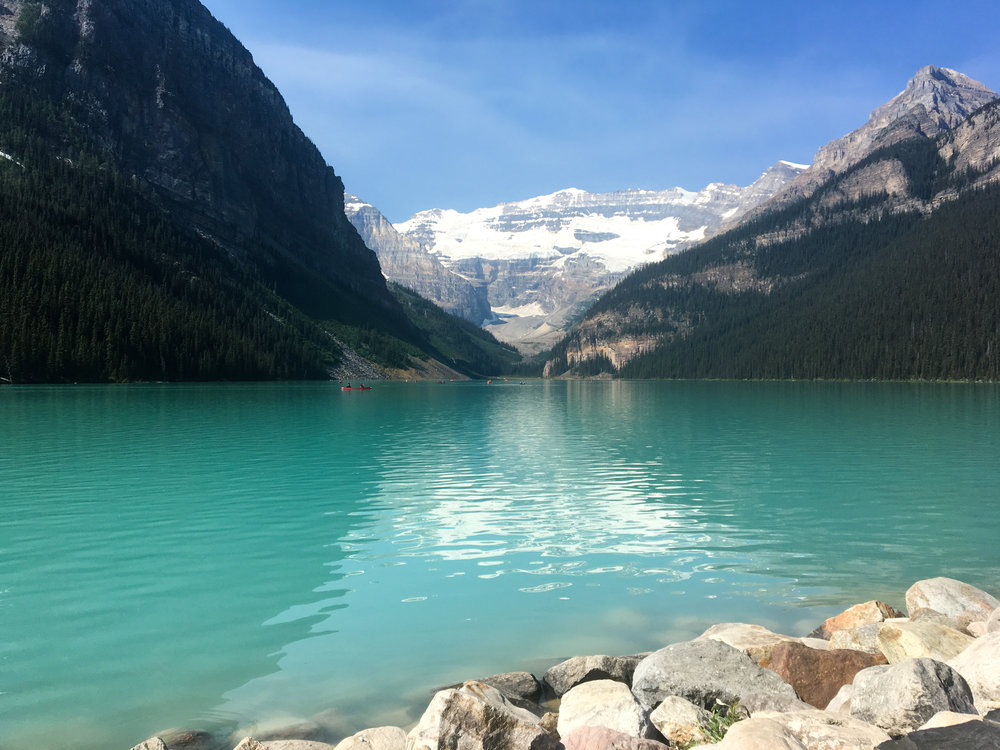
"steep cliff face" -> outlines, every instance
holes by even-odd
[[[400,234],[378,209],[354,196],[346,195],[345,210],[348,218],[357,230],[367,246],[376,252],[384,275],[389,279],[436,303],[446,311],[480,326],[494,318],[487,297],[486,285],[480,280],[466,277],[445,267],[436,256],[428,254],[414,239]]]
[[[286,281],[290,289],[301,283],[289,277],[315,273],[339,287],[386,309],[394,304],[387,291],[374,254],[365,247],[343,213],[343,183],[293,121],[280,93],[256,66],[249,52],[196,0],[47,0],[43,2],[4,0],[5,14],[0,16],[0,77],[29,84],[71,115],[102,146],[119,171],[132,174],[156,188],[162,200],[176,216],[226,248],[235,258],[250,253],[252,261]]]

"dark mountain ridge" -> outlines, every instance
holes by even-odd
[[[961,379],[998,379],[1000,336],[1000,224],[997,207],[1000,196],[1000,103],[993,101],[931,137],[914,133],[904,138],[877,139],[804,195],[786,197],[734,229],[676,257],[648,266],[627,278],[594,305],[581,325],[553,351],[546,372],[639,377]],[[885,121],[882,134],[893,132],[894,121]]]

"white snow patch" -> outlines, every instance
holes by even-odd
[[[542,307],[540,303],[535,302],[529,304],[516,307],[505,306],[492,308],[494,313],[498,315],[518,317],[545,316],[549,313]]]
[[[779,160],[779,163],[787,166],[791,168],[801,170],[803,171],[809,168],[812,165],[794,163],[786,160]]]

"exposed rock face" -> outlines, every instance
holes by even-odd
[[[909,659],[893,666],[876,666],[859,672],[854,679],[850,715],[880,727],[894,737],[914,731],[940,711],[952,711],[960,713],[976,713],[970,688],[959,673],[945,664],[931,659]]]
[[[887,622],[882,624],[879,629],[877,638],[880,649],[890,663],[894,664],[910,658],[925,657],[946,661],[958,655],[974,642],[973,638],[945,625],[930,621],[911,621]]]
[[[633,680],[633,692],[642,704],[649,709],[655,708],[665,697],[673,695],[682,697],[695,704],[709,709],[720,703],[731,706],[738,702],[751,713],[764,710],[791,710],[797,706],[804,706],[791,687],[773,672],[757,665],[744,653],[720,641],[706,640],[678,643],[655,652],[637,665]]]
[[[635,266],[661,259],[700,240],[739,218],[788,183],[805,167],[780,161],[747,188],[715,183],[696,193],[677,188],[662,191],[634,190],[597,194],[574,189],[462,214],[455,211],[436,209],[422,212],[395,226],[397,231],[445,267],[473,284],[485,286],[490,306],[508,325],[496,324],[488,329],[499,338],[526,347],[555,341],[568,322],[602,291]],[[410,276],[427,262],[408,250],[397,255],[400,265],[385,273],[395,281]],[[372,239],[372,246],[382,259],[381,239]],[[448,309],[444,297],[429,297]],[[400,245],[394,238],[387,238],[387,248]],[[478,312],[463,315],[471,320]]]
[[[852,132],[823,146],[817,151],[813,164],[772,200],[772,204],[785,203],[795,198],[810,195],[832,176],[843,171],[877,149],[913,136],[933,137],[955,127],[976,110],[994,100],[997,95],[981,83],[951,69],[926,66],[918,71],[900,94],[874,110],[865,124]]]
[[[777,634],[759,625],[740,623],[720,623],[712,626],[701,635],[697,637],[694,641],[711,640],[718,640],[744,652],[757,664],[762,664],[771,660],[774,649],[781,644],[795,642],[799,640],[788,636]]]
[[[482,281],[470,279],[445,267],[437,257],[428,253],[412,238],[399,234],[389,221],[373,206],[351,195],[345,195],[345,212],[367,246],[376,252],[384,275],[389,279],[404,286],[433,301],[447,311],[479,325],[489,322],[494,318],[487,296],[487,287]]]
[[[125,175],[134,175],[153,186],[178,219],[226,248],[235,258],[252,251],[252,260],[264,269],[286,269],[290,261],[377,305],[393,306],[373,253],[366,248],[345,216],[342,182],[294,122],[280,93],[255,64],[249,52],[196,0],[101,0],[53,0],[46,3],[37,35],[18,39],[14,14],[0,17],[4,32],[0,40],[0,81],[24,81],[72,109],[73,115]],[[6,5],[17,14],[26,4],[12,1]]]
[[[831,634],[829,641],[830,649],[845,649],[861,651],[874,654],[881,653],[877,640],[877,636],[880,624],[875,623],[854,628],[838,630]]]

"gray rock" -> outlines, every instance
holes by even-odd
[[[906,606],[911,616],[919,609],[928,609],[933,610],[957,621],[961,629],[965,629],[972,622],[988,619],[994,610],[1000,606],[1000,601],[990,594],[966,583],[949,578],[938,577],[919,581],[912,585],[906,593]]]
[[[985,722],[971,721],[946,727],[914,731],[904,737],[879,745],[877,750],[997,750],[1000,746],[1000,726]]]
[[[854,678],[850,715],[880,727],[894,737],[914,731],[940,711],[952,711],[960,713],[976,713],[971,689],[959,673],[944,663],[926,658],[916,658],[893,665],[872,667],[859,672]]]
[[[623,656],[594,655],[574,657],[557,664],[546,671],[543,681],[558,698],[575,686],[587,681],[600,680],[614,680],[631,686],[633,674],[637,665],[645,655]]]
[[[881,653],[877,639],[877,634],[880,627],[879,622],[848,629],[838,630],[832,633],[828,642],[830,650],[837,650],[844,649],[861,651],[874,654]]]
[[[385,726],[364,730],[346,738],[336,745],[335,750],[405,750],[407,736],[405,731],[398,727]]]
[[[972,637],[952,628],[927,619],[919,621],[895,621],[883,623],[879,628],[877,639],[880,649],[891,665],[911,658],[930,658],[945,662],[958,655],[976,641]]]
[[[152,737],[133,747],[131,750],[168,750],[167,746],[160,737]]]
[[[474,680],[495,688],[515,705],[537,713],[539,709],[538,703],[542,695],[542,686],[536,678],[531,673],[524,671],[502,673]],[[440,689],[459,689],[464,683],[449,685]]]
[[[919,730],[938,728],[950,726],[971,721],[983,721],[982,717],[978,715],[957,713],[950,711],[941,711],[936,714],[927,722],[920,727]]]
[[[231,741],[235,742],[240,738],[251,737],[259,742],[285,740],[307,740],[319,742],[329,739],[326,730],[313,720],[298,717],[286,717],[270,719],[239,729],[231,735]],[[168,740],[168,747],[172,747]]]
[[[672,695],[680,696],[709,710],[719,703],[730,705],[740,702],[750,713],[765,710],[790,710],[806,706],[797,697],[794,690],[775,673],[756,664],[744,653],[720,641],[710,639],[673,644],[646,657],[637,667],[633,679],[633,692],[646,709],[653,709],[666,697]]]
[[[1000,632],[993,632],[975,640],[971,646],[948,662],[968,683],[972,691],[976,707],[981,713],[985,714],[1000,707]]]
[[[683,746],[695,741],[706,742],[707,738],[702,728],[711,720],[711,714],[704,709],[678,696],[667,696],[649,716],[650,722],[668,742]]]
[[[440,691],[434,697],[415,728],[407,736],[406,750],[440,750],[455,748],[466,750],[492,750],[499,747],[508,750],[555,750],[558,740],[539,725],[539,720],[530,712],[512,705],[498,690],[480,682],[468,682],[460,688]]]
[[[255,738],[249,736],[243,738],[233,750],[265,750],[263,747]]]
[[[596,680],[579,684],[567,692],[561,699],[557,729],[560,736],[567,736],[575,729],[583,726],[602,727],[634,737],[644,738],[650,735],[650,725],[645,712],[626,684],[612,680]]]
[[[592,727],[586,726],[575,729],[567,736],[563,738],[561,746],[562,750],[669,750],[668,746],[654,740],[637,738],[602,727]]]
[[[132,750],[219,750],[224,747],[228,748],[230,744],[221,744],[218,738],[204,731],[183,729],[172,729],[156,733],[157,734]]]

